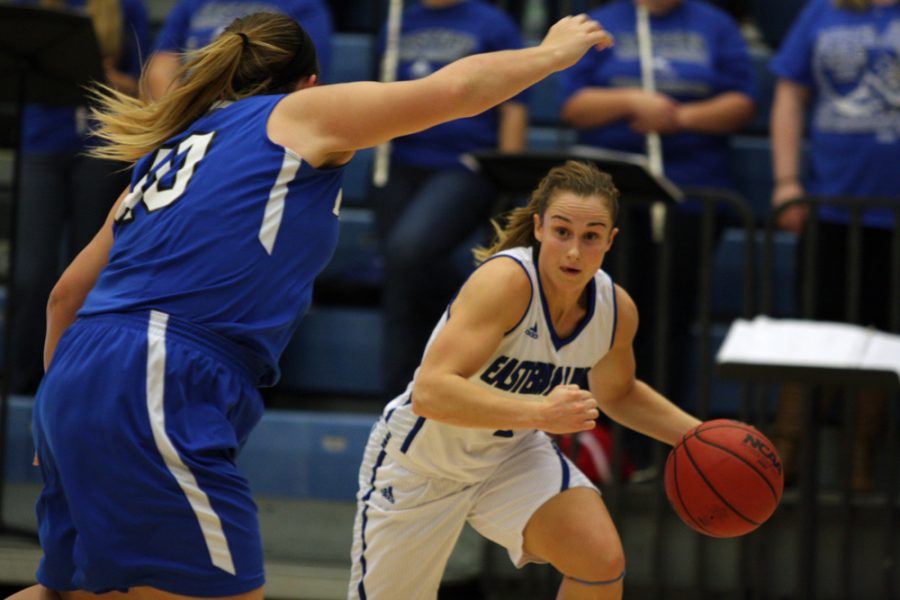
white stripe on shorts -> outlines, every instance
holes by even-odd
[[[164,391],[164,383],[166,359],[166,348],[165,343],[168,314],[157,311],[151,311],[148,329],[147,393],[147,407],[151,428],[156,445],[167,467],[172,474],[191,505],[200,526],[213,565],[233,575],[237,574],[219,517],[212,508],[207,495],[199,486],[193,474],[183,462],[165,430]]]

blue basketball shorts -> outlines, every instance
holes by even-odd
[[[235,595],[253,590],[264,584],[262,549],[256,509],[246,480],[238,473],[233,459],[262,414],[263,403],[251,375],[231,342],[201,328],[157,311],[80,318],[64,333],[36,397],[33,418],[33,434],[44,485],[36,506],[43,557],[37,574],[38,582],[55,591],[82,589],[97,593],[146,585],[176,594],[205,597]]]

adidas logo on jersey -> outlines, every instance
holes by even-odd
[[[390,503],[393,504],[395,503],[395,499],[393,495],[393,491],[391,486],[387,486],[389,487],[382,488],[381,491],[382,496]]]
[[[528,336],[534,339],[538,339],[538,325],[536,321],[531,327],[527,328],[525,332],[527,336]]]

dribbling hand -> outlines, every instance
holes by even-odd
[[[541,46],[553,49],[555,58],[559,61],[558,70],[566,69],[574,64],[592,47],[602,50],[613,45],[614,41],[613,37],[596,21],[583,14],[573,16],[568,16],[561,19],[551,27],[541,43]]]
[[[589,391],[584,390],[573,384],[563,384],[555,387],[547,397],[541,409],[542,423],[539,429],[552,434],[563,434],[589,430],[596,426],[596,420],[599,416],[599,409],[596,401]]]

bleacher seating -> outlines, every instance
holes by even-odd
[[[575,131],[569,128],[558,126],[530,126],[527,132],[527,147],[531,150],[564,150],[576,143],[576,136]]]
[[[364,80],[377,80],[377,62],[375,40],[374,35],[366,33],[335,33],[332,39],[332,55],[329,79],[326,83],[340,83]]]
[[[728,320],[741,316],[744,287],[744,257],[747,241],[745,229],[729,228],[723,232],[713,258],[713,283],[711,303],[714,317]],[[771,317],[791,317],[795,314],[796,259],[797,239],[794,234],[783,231],[775,231],[773,237],[772,305]],[[754,241],[756,279],[752,284],[754,295],[753,313],[758,313],[761,305],[763,247],[765,242],[764,231],[756,231]]]
[[[561,94],[559,73],[554,73],[531,87],[528,92],[529,96],[528,102],[530,122],[534,125],[556,125],[560,123]]]
[[[381,365],[383,329],[382,314],[377,308],[317,305],[312,307],[302,322],[282,357],[281,363],[282,373],[281,390],[299,393],[350,394],[376,396],[382,392],[383,384]]]
[[[355,155],[346,168],[344,175],[342,205],[349,207],[368,205],[367,201],[371,186],[372,170],[375,151],[370,148],[357,151]]]
[[[267,411],[237,458],[237,464],[247,478],[254,493],[272,497],[314,498],[323,500],[354,501],[358,486],[357,475],[370,429],[377,419],[377,415],[369,414],[302,411]]]

